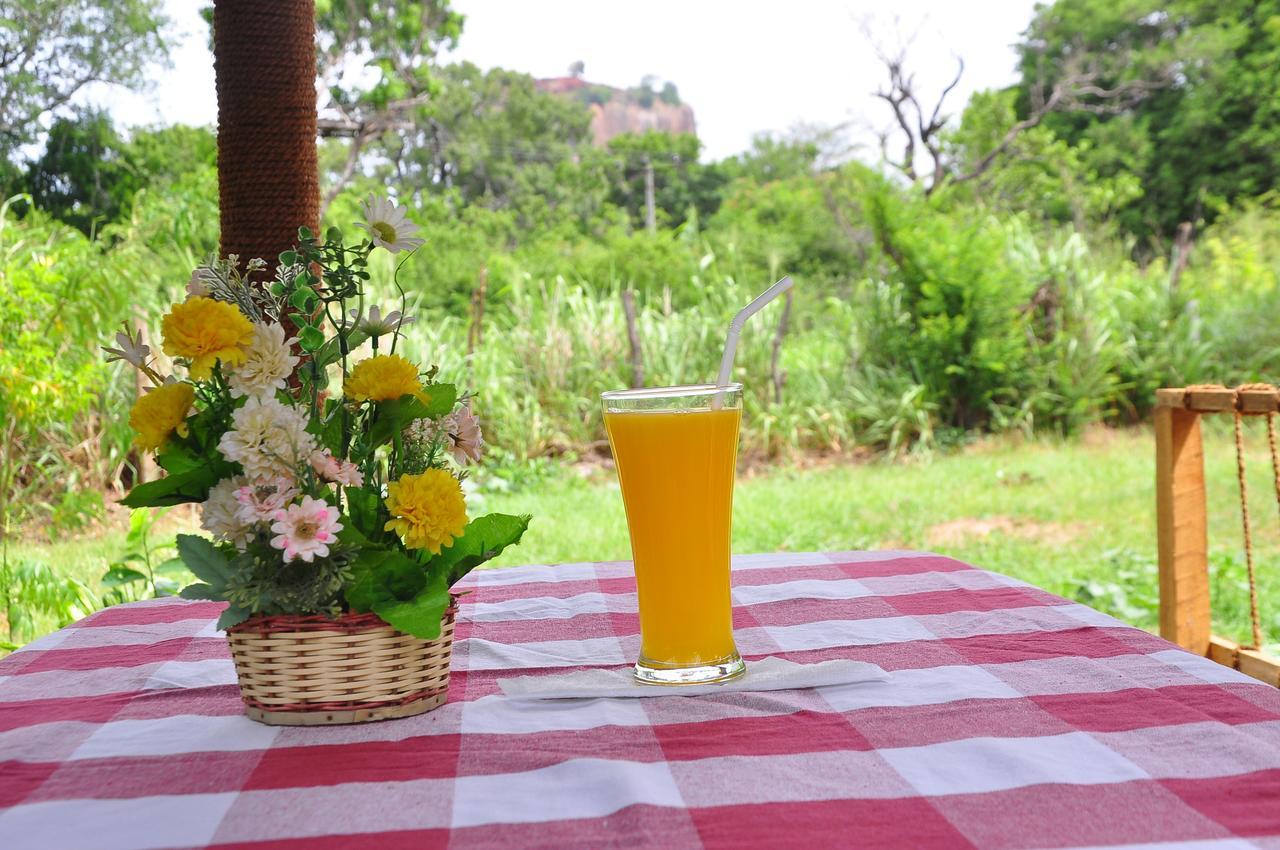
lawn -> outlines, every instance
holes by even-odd
[[[734,550],[740,552],[905,548],[938,551],[1030,582],[1056,593],[1085,602],[1144,628],[1155,628],[1157,617],[1152,433],[1147,429],[1094,431],[1077,440],[986,440],[952,453],[907,461],[831,461],[741,474],[735,502]],[[506,490],[492,487],[481,493],[483,511],[530,512],[535,518],[523,544],[495,561],[493,566],[629,558],[623,509],[613,473],[607,469],[579,471],[564,468]],[[1234,457],[1229,431],[1215,427],[1206,432],[1215,628],[1234,639],[1248,637],[1247,597]],[[1271,574],[1280,550],[1280,527],[1265,440],[1252,440],[1248,447],[1249,479],[1265,629],[1273,641],[1280,638],[1280,583]],[[29,542],[16,545],[11,555],[40,559],[93,584],[124,545],[122,531],[54,543]],[[162,538],[191,520],[176,515],[160,525]]]

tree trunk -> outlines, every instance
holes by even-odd
[[[316,140],[316,50],[313,0],[214,0],[214,47],[218,111],[218,163],[222,254],[238,254],[242,265],[251,258],[262,258],[273,269],[280,253],[295,245],[299,225],[319,229],[319,197]]]

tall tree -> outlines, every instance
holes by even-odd
[[[43,153],[31,160],[15,188],[30,193],[36,207],[89,234],[96,234],[104,226],[127,216],[140,189],[169,190],[174,184],[215,165],[215,135],[206,128],[180,125],[145,129],[135,128],[127,140],[118,133],[106,112],[89,110],[76,115],[56,119],[46,136]]]
[[[41,118],[68,105],[74,96],[90,83],[99,82],[135,87],[144,83],[146,68],[167,57],[167,43],[163,33],[168,21],[162,12],[163,0],[6,0],[0,7],[0,156],[5,156],[38,137]]]
[[[25,182],[36,207],[89,234],[118,216],[125,201],[132,193],[133,183],[125,155],[125,143],[116,132],[108,116],[102,112],[88,112],[75,118],[57,118],[48,133],[44,153],[29,164]]]
[[[1108,109],[1081,109],[1057,112],[1045,124],[1071,144],[1089,143],[1089,165],[1104,177],[1130,171],[1140,177],[1144,194],[1125,209],[1122,221],[1131,232],[1163,241],[1172,237],[1181,222],[1211,219],[1218,208],[1242,198],[1259,195],[1280,186],[1280,0],[1224,0],[1220,2],[1136,0],[1059,0],[1039,7],[1019,49],[1022,76],[1020,110],[1025,115],[1033,106],[1033,92],[1058,80],[1085,62],[1098,70],[1097,88],[1108,89],[1163,75],[1166,83]]]
[[[645,222],[647,182],[652,181],[653,201],[660,224],[670,226],[682,224],[692,213],[701,219],[707,218],[718,209],[727,177],[720,165],[699,163],[701,143],[693,134],[674,135],[658,131],[650,131],[639,134],[624,134],[611,139],[607,146],[615,173],[612,200],[618,206],[630,211],[637,226]]]
[[[321,136],[347,139],[346,163],[332,178],[324,199],[326,206],[358,171],[363,158],[386,134],[411,129],[423,120],[424,110],[439,91],[436,61],[439,51],[456,46],[464,17],[450,8],[450,0],[387,3],[376,0],[316,0],[317,72],[323,89],[319,127]]]
[[[1056,74],[1039,76],[1027,87],[1023,111],[981,150],[967,149],[963,158],[955,157],[956,148],[948,143],[950,117],[947,100],[960,82],[965,70],[963,61],[957,58],[955,74],[933,100],[923,96],[909,63],[905,46],[891,52],[877,46],[877,53],[885,68],[887,80],[874,94],[888,106],[894,119],[889,129],[879,134],[883,161],[912,182],[923,186],[926,196],[949,184],[965,183],[981,177],[997,163],[1007,160],[1019,147],[1020,137],[1044,123],[1050,116],[1066,114],[1117,114],[1169,84],[1174,72],[1171,61],[1153,61],[1131,68],[1129,73],[1115,76],[1116,62],[1082,53],[1062,54]],[[901,153],[895,156],[890,150],[896,143]]]

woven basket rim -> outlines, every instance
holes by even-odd
[[[346,612],[336,618],[321,614],[295,614],[255,615],[225,630],[229,634],[259,634],[266,635],[283,632],[335,632],[356,633],[384,627],[393,628],[374,612]],[[445,620],[452,619],[457,613],[457,594],[450,594],[450,601],[442,615]]]

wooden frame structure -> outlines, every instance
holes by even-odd
[[[1159,556],[1160,626],[1161,636],[1180,646],[1280,688],[1280,659],[1212,634],[1209,588],[1206,491],[1200,415],[1210,413],[1272,414],[1280,410],[1280,391],[1269,389],[1206,387],[1157,389],[1154,419],[1156,434],[1156,486]]]

